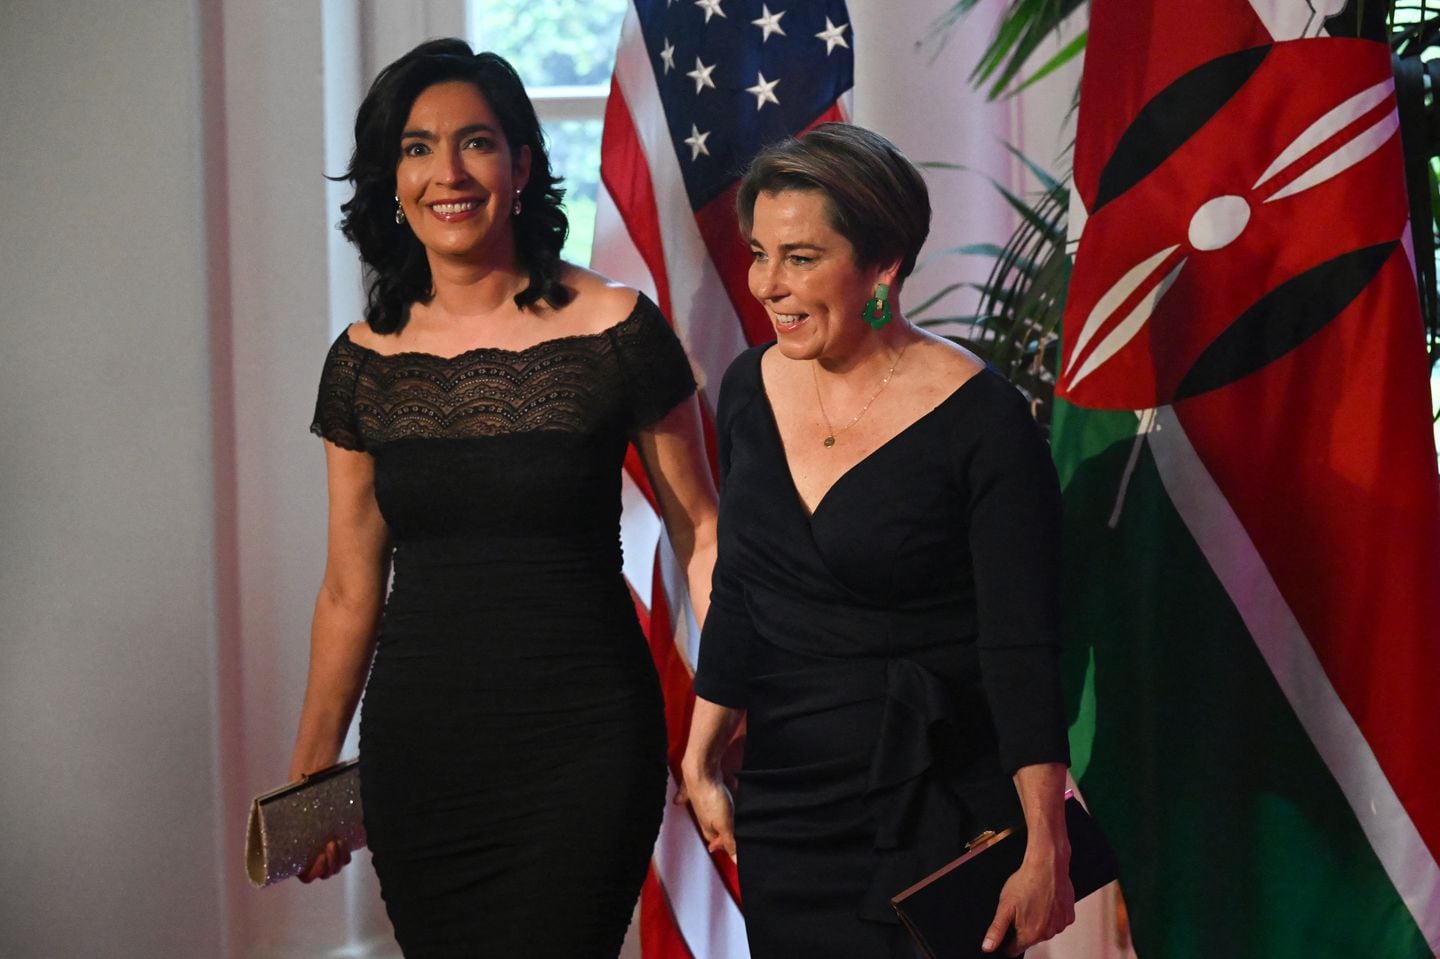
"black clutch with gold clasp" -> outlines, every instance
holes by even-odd
[[[967,844],[967,852],[892,898],[891,903],[926,959],[985,959],[1004,954],[1001,948],[989,956],[981,951],[981,944],[995,914],[1002,886],[1020,866],[1026,849],[1026,828],[1022,823],[981,834]],[[1092,818],[1072,793],[1067,792],[1065,803],[1066,824],[1071,847],[1070,876],[1077,902],[1117,877],[1116,861],[1107,840]]]

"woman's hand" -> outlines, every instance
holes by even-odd
[[[982,945],[983,951],[992,953],[1004,948],[1004,955],[1018,956],[1031,946],[1052,938],[1072,923],[1075,917],[1073,888],[1068,875],[1068,863],[1062,865],[1056,861],[1044,862],[1027,858],[1020,867],[1007,881],[1002,889],[996,913]]]
[[[328,879],[350,862],[351,852],[345,844],[337,840],[331,840],[317,855],[308,868],[296,876],[300,881],[307,884],[317,879]],[[339,745],[328,748],[310,747],[300,743],[294,752],[290,767],[290,781],[294,782],[334,764],[338,756]]]
[[[743,710],[722,706],[697,695],[692,716],[686,752],[681,763],[682,785],[676,796],[676,803],[689,803],[710,852],[723,850],[734,860],[736,856],[736,845],[733,832],[733,801],[725,780],[725,759],[735,741],[735,733],[744,717]]]
[[[298,875],[300,881],[307,884],[317,879],[327,879],[339,872],[343,867],[351,861],[351,852],[345,844],[336,840],[331,840],[317,856],[308,869]]]
[[[1073,886],[1069,878],[1070,848],[1064,812],[1065,768],[1060,762],[1023,766],[1015,773],[1014,780],[1024,814],[1027,831],[1026,851],[1020,867],[1003,886],[995,915],[982,943],[982,951],[992,953],[1004,949],[1004,955],[1018,956],[1028,947],[1052,938],[1073,922],[1075,917]]]
[[[675,798],[676,802],[689,804],[710,852],[725,851],[733,861],[736,857],[736,849],[733,831],[733,801],[730,792],[720,775],[691,774],[687,773],[684,778],[684,783]]]

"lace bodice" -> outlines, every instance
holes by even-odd
[[[381,354],[356,344],[344,333],[335,341],[325,362],[312,430],[343,448],[369,453],[374,459],[374,486],[377,505],[397,542],[440,539],[493,542],[494,537],[544,539],[550,551],[556,539],[599,538],[617,558],[621,466],[633,431],[655,422],[695,391],[686,353],[655,305],[641,295],[625,320],[602,332],[547,340],[520,352],[482,347],[450,358],[420,353]]]
[[[655,421],[695,388],[683,349],[657,307],[641,294],[630,314],[620,323],[602,332],[551,339],[519,351],[482,347],[450,358],[412,351],[385,355],[356,344],[344,333],[334,342],[325,364],[312,431],[347,449],[366,450],[396,440],[415,438],[473,438],[539,430],[588,433],[617,417],[626,432]]]

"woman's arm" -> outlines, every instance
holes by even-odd
[[[698,400],[692,395],[651,426],[637,431],[634,437],[635,444],[648,473],[673,550],[686,573],[691,605],[698,624],[703,624],[708,609],[712,574],[716,552],[716,493],[704,444]]]
[[[389,533],[375,502],[373,460],[369,454],[342,449],[329,441],[325,442],[329,505],[326,566],[312,622],[308,680],[289,772],[292,780],[335,763],[360,696],[371,658],[388,572]]]
[[[1031,946],[1051,938],[1075,921],[1074,892],[1069,877],[1070,849],[1064,811],[1066,767],[1058,762],[1023,766],[1013,776],[1024,814],[1028,836],[1026,850],[1021,866],[1007,881],[1002,890],[995,916],[982,944],[983,952],[993,952],[1004,947],[1007,955],[1016,956]],[[1005,939],[1013,926],[1014,937]]]
[[[722,771],[722,759],[744,714],[743,710],[723,706],[697,696],[695,702],[685,754],[681,764],[683,785],[675,801],[690,804],[708,848],[712,853],[722,849],[733,859],[737,855],[733,831],[733,802]]]
[[[692,606],[698,623],[703,624],[709,609],[713,568],[716,556],[716,496],[703,445],[698,402],[693,396],[635,439],[647,467],[675,553],[686,568]],[[744,713],[740,710],[722,706],[697,696],[681,771],[683,782],[675,801],[689,803],[709,849],[735,855],[732,800],[721,769],[722,758]]]

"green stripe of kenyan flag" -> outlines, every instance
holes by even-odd
[[[1065,317],[1053,442],[1067,502],[1067,664],[1078,712],[1072,727],[1076,780],[1118,851],[1137,952],[1144,959],[1191,956],[1414,957],[1440,955],[1440,765],[1432,757],[1440,732],[1433,690],[1440,678],[1440,505],[1418,305],[1405,240],[1408,222],[1389,52],[1381,42],[1342,37],[1344,21],[1319,18],[1305,0],[1214,0],[1201,18],[1188,0],[1093,0],[1076,151],[1075,187],[1086,214]]]
[[[1079,409],[1060,401],[1055,414],[1056,455],[1064,483],[1067,518],[1067,667],[1077,714],[1072,730],[1073,769],[1080,791],[1117,848],[1135,948],[1141,959],[1172,957],[1422,957],[1432,952],[1386,872],[1341,788],[1257,647],[1241,614],[1171,498],[1150,441],[1136,449],[1134,413]],[[1122,485],[1125,501],[1113,528],[1109,523]]]

